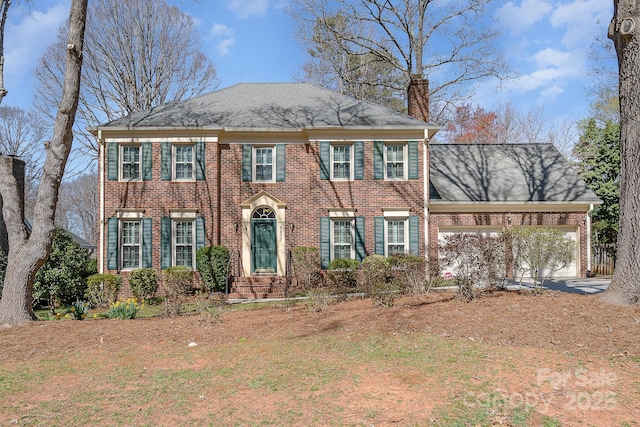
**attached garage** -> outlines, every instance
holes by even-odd
[[[552,144],[514,144],[502,145],[450,144],[431,144],[430,169],[428,250],[430,259],[438,259],[438,244],[446,235],[460,232],[496,235],[506,228],[529,226],[541,226],[559,229],[569,238],[575,242],[575,260],[569,267],[553,273],[550,277],[561,278],[585,277],[589,269],[590,247],[590,213],[595,205],[602,203]],[[514,267],[510,273],[517,278],[520,272]]]

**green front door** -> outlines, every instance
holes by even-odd
[[[276,236],[276,221],[265,219],[257,220],[253,219],[252,224],[252,271],[258,273],[275,273],[277,269]]]

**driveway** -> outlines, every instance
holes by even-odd
[[[564,292],[586,294],[595,294],[603,292],[608,286],[611,281],[611,276],[599,276],[601,277],[587,278],[547,279],[544,283],[544,289],[556,290]],[[522,282],[522,289],[529,289],[533,288],[533,282],[529,279],[524,279]],[[518,289],[519,287],[518,281],[512,281],[508,288],[511,289]]]

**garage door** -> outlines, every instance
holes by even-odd
[[[575,246],[574,261],[566,268],[553,273],[548,277],[557,278],[573,278],[578,277],[578,272],[579,246],[577,230],[573,229],[557,228],[564,232],[565,237],[569,238],[575,242]],[[439,243],[442,243],[447,235],[458,233],[481,233],[488,236],[498,236],[502,230],[502,228],[492,227],[453,227],[449,228],[440,228],[439,230],[438,237]],[[530,277],[530,272],[526,272],[524,277]],[[542,278],[548,271],[542,271]],[[521,273],[518,270],[517,274],[518,278]]]

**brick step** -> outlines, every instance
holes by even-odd
[[[278,276],[253,276],[251,277],[237,277],[233,279],[230,285],[230,292],[227,298],[234,299],[254,299],[277,298],[281,298],[285,296],[286,278]]]

